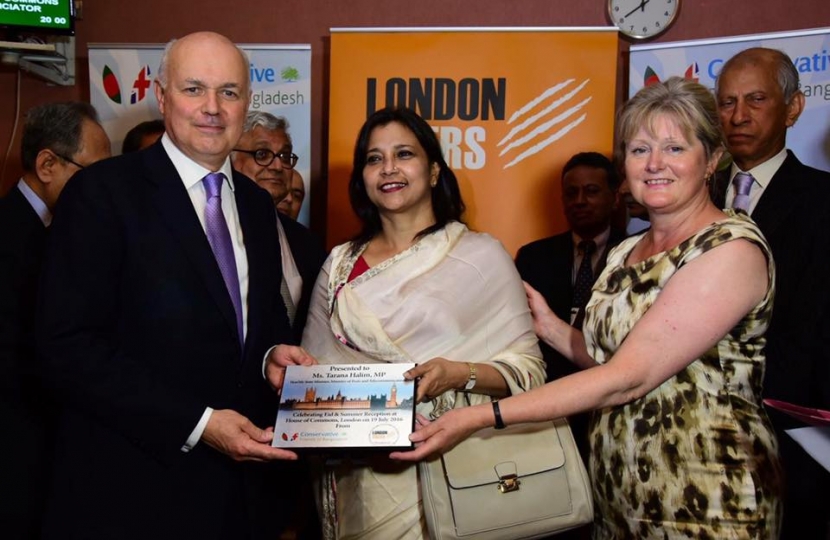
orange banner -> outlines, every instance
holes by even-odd
[[[475,230],[487,232],[498,238],[513,255],[523,243],[568,229],[561,205],[561,167],[574,153],[595,150],[610,155],[612,147],[617,63],[617,32],[604,29],[428,29],[331,31],[330,119],[327,242],[330,248],[357,233],[359,224],[350,207],[347,189],[357,132],[369,114],[388,105],[408,106],[423,116],[439,134],[447,161],[457,174],[467,209],[464,220]]]

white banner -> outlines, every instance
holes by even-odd
[[[810,30],[781,33],[760,34],[704,40],[637,46],[631,48],[629,83],[629,95],[632,95],[646,84],[673,76],[680,76],[696,80],[710,88],[714,88],[714,82],[724,62],[737,53],[750,47],[764,47],[778,49],[790,56],[799,72],[801,89],[806,97],[806,107],[800,118],[787,135],[787,147],[793,150],[802,162],[822,170],[830,170],[830,27]]]
[[[249,68],[252,90],[251,110],[261,110],[287,119],[295,153],[300,157],[296,169],[305,180],[306,196],[298,220],[307,226],[309,221],[311,144],[311,45],[285,45],[239,44],[249,57]],[[138,123],[160,117],[152,86],[163,50],[164,44],[137,45],[89,44],[89,67],[91,102],[98,112],[104,128],[111,140],[114,154],[120,153],[122,142],[127,132]]]

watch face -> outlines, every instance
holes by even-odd
[[[680,0],[608,0],[608,10],[611,21],[625,34],[636,39],[644,39],[653,37],[665,31],[673,22],[678,12]]]

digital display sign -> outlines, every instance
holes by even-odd
[[[73,0],[0,0],[0,27],[14,30],[61,34],[72,34],[74,29],[73,22]]]

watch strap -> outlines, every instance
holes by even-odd
[[[495,423],[494,428],[498,430],[505,429],[506,427],[501,415],[500,408],[498,400],[492,400],[492,406],[495,419]]]

